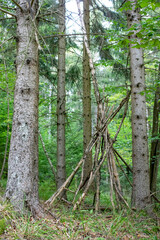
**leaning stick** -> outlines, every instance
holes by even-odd
[[[78,163],[76,167],[72,173],[63,184],[49,199],[44,203],[49,204],[50,204],[50,206],[61,193],[66,187],[67,185],[76,173],[80,167],[84,160],[84,158],[82,158],[79,163]]]
[[[91,139],[91,140],[86,149],[85,153],[83,157],[77,165],[73,172],[71,174],[60,188],[44,203],[48,204],[52,204],[55,200],[57,198],[72,179],[77,172],[81,165],[85,160],[86,156],[92,149],[98,140],[99,139],[99,135],[105,131],[108,125],[114,117],[119,111],[123,106],[128,98],[128,94],[121,102],[119,105],[111,115],[107,117],[104,124],[103,124],[102,128],[97,130]]]
[[[107,154],[107,151],[103,156],[99,164],[93,174],[93,171],[91,172],[89,180],[85,189],[78,201],[74,204],[73,210],[75,211],[81,203],[85,197],[88,190],[91,185],[101,166],[106,158]]]
[[[132,188],[133,186],[133,185],[129,179],[123,168],[120,164],[119,160],[115,152],[114,153],[115,157],[118,164],[120,168],[124,174],[129,183]],[[113,151],[114,151],[114,150],[113,149]]]
[[[128,168],[131,173],[133,173],[133,170],[131,168],[121,156],[117,151],[117,150],[113,148],[113,150],[116,154],[121,160]]]

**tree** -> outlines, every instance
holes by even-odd
[[[143,54],[143,49],[135,47],[136,42],[140,43],[140,38],[137,37],[139,29],[141,16],[140,17],[139,9],[137,6],[137,0],[128,0],[129,4],[130,2],[131,10],[127,10],[128,29],[133,28],[132,29],[129,35],[130,41],[131,39],[130,46],[130,59],[131,77],[132,93],[131,91],[132,111],[132,151],[133,173],[133,178],[132,201],[132,206],[138,209],[143,209],[149,206],[150,202],[149,176],[149,163],[147,133],[146,110],[145,85],[144,63]]]
[[[16,3],[17,7],[16,13],[17,25],[17,36],[16,34],[17,48],[16,67],[17,75],[14,96],[14,109],[11,140],[8,164],[8,177],[5,198],[10,200],[16,209],[22,211],[26,208],[31,211],[33,215],[41,216],[43,212],[39,204],[38,191],[38,106],[39,94],[38,88],[39,84],[38,65],[38,50],[37,29],[38,23],[37,19],[38,11],[38,0],[33,1],[28,5],[26,0],[20,0]]]
[[[59,48],[58,53],[58,74],[57,95],[57,188],[59,188],[64,182],[66,178],[65,154],[65,36],[62,35],[65,34],[65,0],[59,0],[59,33],[62,34],[59,38],[58,44]]]
[[[89,58],[84,44],[83,47],[83,148],[84,154],[86,149],[86,148],[90,141],[91,137],[91,127],[92,129],[91,122],[92,124],[91,117],[91,88],[90,73]],[[90,15],[89,6],[89,2],[88,0],[84,0],[83,3],[83,11],[84,13],[83,18],[86,30],[86,33],[89,41],[90,27],[90,18],[89,13]],[[83,168],[83,182],[85,183],[86,180],[89,176],[92,166],[92,152],[90,152],[86,158]]]
[[[150,189],[152,193],[156,194],[156,188],[157,180],[158,170],[160,155],[160,125],[159,121],[160,105],[160,84],[157,84],[156,89],[154,103],[153,113],[153,117],[152,136],[151,148],[150,159]],[[160,64],[159,67],[159,71],[158,78],[160,78]]]

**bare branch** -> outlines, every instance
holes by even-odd
[[[0,47],[3,47],[1,46],[10,40],[14,38],[13,36],[9,38],[2,42],[2,45],[1,43]]]
[[[1,8],[0,7],[0,11],[1,11],[12,16],[16,18],[16,15],[15,14]]]
[[[56,172],[54,168],[51,160],[47,151],[45,147],[44,140],[43,142],[42,136],[40,132],[41,131],[38,131],[42,145],[44,152],[50,165],[51,169],[56,181],[57,181],[56,178]]]
[[[23,12],[23,10],[21,6],[14,0],[10,0],[13,1],[18,8]]]
[[[35,0],[31,0],[31,7],[33,5],[34,1]]]
[[[0,18],[0,21],[5,21],[9,19],[9,20],[14,19],[16,18],[14,17],[6,17],[4,18]]]
[[[48,36],[44,36],[44,38],[58,37],[65,36],[82,36],[83,37],[85,35],[89,35],[86,33],[77,33],[67,34],[63,34],[59,33],[59,34],[50,35]],[[92,34],[88,34],[91,36],[104,36],[107,34],[104,34],[100,33],[102,34],[96,33]]]
[[[12,8],[7,6],[1,5],[0,6],[0,7],[5,8],[11,10],[16,10],[16,8]]]

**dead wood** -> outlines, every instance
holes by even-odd
[[[61,193],[64,189],[68,188],[73,178],[82,164],[83,166],[85,161],[87,155],[92,149],[95,145],[95,152],[94,159],[92,167],[88,180],[85,185],[84,190],[82,194],[76,202],[75,201],[76,197],[78,193],[82,187],[83,183],[83,167],[82,168],[81,179],[78,187],[75,193],[73,200],[74,205],[73,210],[76,210],[83,201],[89,189],[95,178],[96,178],[97,182],[96,197],[96,204],[95,208],[97,212],[100,207],[100,192],[99,188],[100,182],[100,169],[106,158],[107,158],[108,162],[108,167],[110,176],[111,190],[111,201],[114,208],[113,193],[113,189],[117,197],[117,201],[123,201],[127,207],[129,207],[127,202],[123,197],[119,178],[114,155],[113,143],[115,142],[127,113],[127,108],[130,95],[130,91],[128,92],[126,97],[122,100],[117,108],[113,112],[113,108],[110,112],[108,106],[105,105],[102,98],[101,98],[96,77],[96,74],[88,42],[88,38],[86,34],[85,26],[83,20],[79,4],[79,0],[77,0],[77,4],[80,18],[84,35],[84,43],[89,59],[90,66],[92,79],[97,106],[97,122],[96,131],[87,147],[84,155],[74,170],[68,178],[60,188],[53,194],[51,198],[46,201],[47,204],[52,204],[55,200]],[[113,140],[112,141],[110,137],[107,129],[108,125],[125,104],[126,104],[123,117],[118,129]],[[108,112],[108,116],[106,116]]]

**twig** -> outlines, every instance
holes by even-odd
[[[10,0],[13,1],[18,8],[23,12],[23,10],[21,6],[14,0]]]
[[[49,163],[53,174],[55,178],[55,180],[57,180],[56,177],[56,172],[54,168],[51,160],[45,147],[44,140],[43,142],[42,136],[40,132],[41,131],[38,131],[42,145],[43,149]]]
[[[8,11],[1,8],[0,7],[0,11],[1,11],[12,16],[16,18],[16,15]]]
[[[155,193],[151,193],[151,197],[153,197],[159,204],[160,202],[160,200],[153,194]]]
[[[86,33],[78,33],[64,34],[58,33],[60,34],[55,34],[42,37],[45,38],[50,38],[54,37],[67,36],[86,36],[84,35],[89,36],[87,35],[94,36],[104,36],[107,34],[93,33],[88,34]]]
[[[131,92],[129,92],[128,98],[126,102],[125,110],[124,111],[123,117],[120,124],[116,134],[113,140],[113,144],[115,142],[119,133],[121,128],[126,116],[128,108],[128,103]]]
[[[133,173],[132,169],[130,167],[126,162],[117,151],[117,150],[113,148],[113,150],[122,161],[128,168],[131,173]]]
[[[31,0],[31,7],[33,5],[34,1],[35,0]]]
[[[14,36],[11,37],[1,43],[0,47],[2,47],[3,44],[14,38]]]
[[[0,5],[0,7],[5,8],[10,10],[14,10],[12,11],[16,10],[16,8],[8,7],[9,6]]]
[[[133,186],[131,182],[128,177],[123,168],[120,164],[119,160],[115,152],[114,153],[115,157],[118,164],[125,176],[129,183],[132,188]]]
[[[124,0],[118,9],[119,9],[125,4],[126,0]]]

